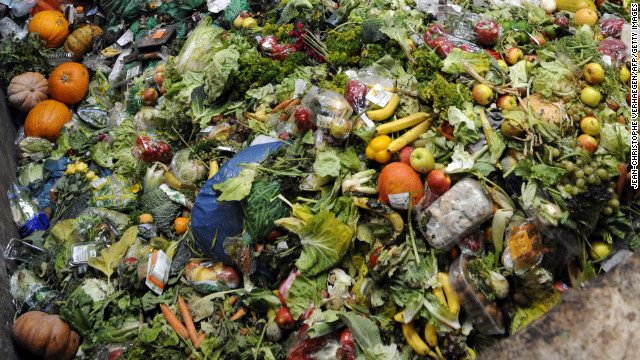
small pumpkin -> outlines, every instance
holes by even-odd
[[[29,33],[39,32],[39,36],[46,44],[47,48],[55,48],[61,46],[65,41],[69,34],[69,24],[62,12],[50,10],[40,12],[33,16],[29,25]]]
[[[74,357],[79,346],[80,340],[80,336],[65,322],[57,315],[49,315],[43,312],[37,311],[29,311],[19,317],[14,325],[12,334],[15,342],[20,346],[28,350],[33,354],[42,357],[46,360],[68,360]]]
[[[88,89],[89,83],[89,71],[83,66],[76,62],[68,62],[60,65],[54,69],[49,78],[49,91],[52,97],[57,100],[69,105],[75,104],[83,99]]]
[[[79,58],[81,57],[92,49],[93,43],[95,38],[103,33],[103,31],[100,27],[93,25],[88,25],[77,29],[67,38],[64,46],[66,51],[73,53],[75,58]]]
[[[55,100],[46,100],[39,103],[29,112],[25,121],[25,134],[30,137],[38,137],[47,139],[54,142],[58,137],[63,125],[71,119],[71,112],[65,104]]]
[[[27,72],[13,77],[7,89],[9,103],[21,111],[26,112],[30,111],[34,106],[48,98],[48,82],[44,75],[34,72]]]

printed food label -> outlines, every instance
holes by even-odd
[[[372,120],[370,120],[366,114],[367,113],[363,113],[361,116],[361,118],[364,122],[367,127],[370,128],[374,128],[375,126],[375,125]]]
[[[380,107],[386,106],[390,100],[393,94],[385,90],[383,86],[377,83],[367,94],[365,98],[372,103]]]

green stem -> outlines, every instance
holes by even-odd
[[[557,159],[556,162],[558,162],[566,159],[573,156],[581,156],[585,158],[589,158],[588,157],[580,153],[575,152],[563,156]]]

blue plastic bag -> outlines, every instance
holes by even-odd
[[[270,154],[286,145],[282,142],[278,141],[248,147],[226,162],[214,176],[206,182],[198,194],[191,213],[191,225],[194,238],[200,249],[209,257],[216,261],[220,261],[228,265],[232,265],[232,260],[225,252],[223,246],[224,240],[228,237],[241,234],[243,226],[243,214],[240,201],[226,201],[221,203],[217,203],[217,195],[211,186],[220,183],[239,174],[243,167],[241,164],[250,163],[260,163]]]

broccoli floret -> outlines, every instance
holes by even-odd
[[[293,72],[296,68],[304,66],[310,66],[310,60],[308,56],[302,52],[294,52],[289,54],[282,63],[283,70],[287,75]]]
[[[435,111],[440,113],[440,119],[447,120],[447,116],[448,108],[451,106],[461,107],[465,101],[471,101],[471,92],[466,85],[465,87],[463,84],[451,83],[439,74],[436,74],[435,78],[428,82],[419,84],[420,98],[427,103],[431,103],[434,110]]]
[[[346,85],[348,83],[349,79],[347,75],[343,73],[338,73],[330,81],[326,79],[320,82],[319,86],[339,93],[344,94]]]
[[[357,26],[349,30],[339,33],[330,34],[327,38],[326,42],[326,46],[329,53],[327,61],[337,66],[349,66],[359,64],[362,46],[362,27]]]
[[[283,80],[285,75],[279,61],[263,57],[255,51],[251,51],[243,56],[239,60],[239,69],[235,76],[234,83],[240,93],[244,93],[252,87],[257,87],[265,85],[269,83],[278,84]]]
[[[290,23],[285,24],[279,27],[275,24],[269,23],[263,27],[262,32],[263,36],[267,36],[272,35],[277,39],[279,43],[288,43],[290,39],[289,33],[294,29],[294,25]]]
[[[434,51],[424,47],[414,51],[413,54],[416,64],[414,67],[416,79],[420,82],[430,81],[436,73],[442,68],[443,64],[442,60]]]
[[[395,59],[403,61],[406,60],[406,56],[403,51],[401,47],[393,40],[389,40],[384,43],[384,45],[375,43],[369,44],[367,45],[366,49],[363,53],[359,65],[361,67],[366,67],[371,65],[379,60],[386,55],[390,55]]]

